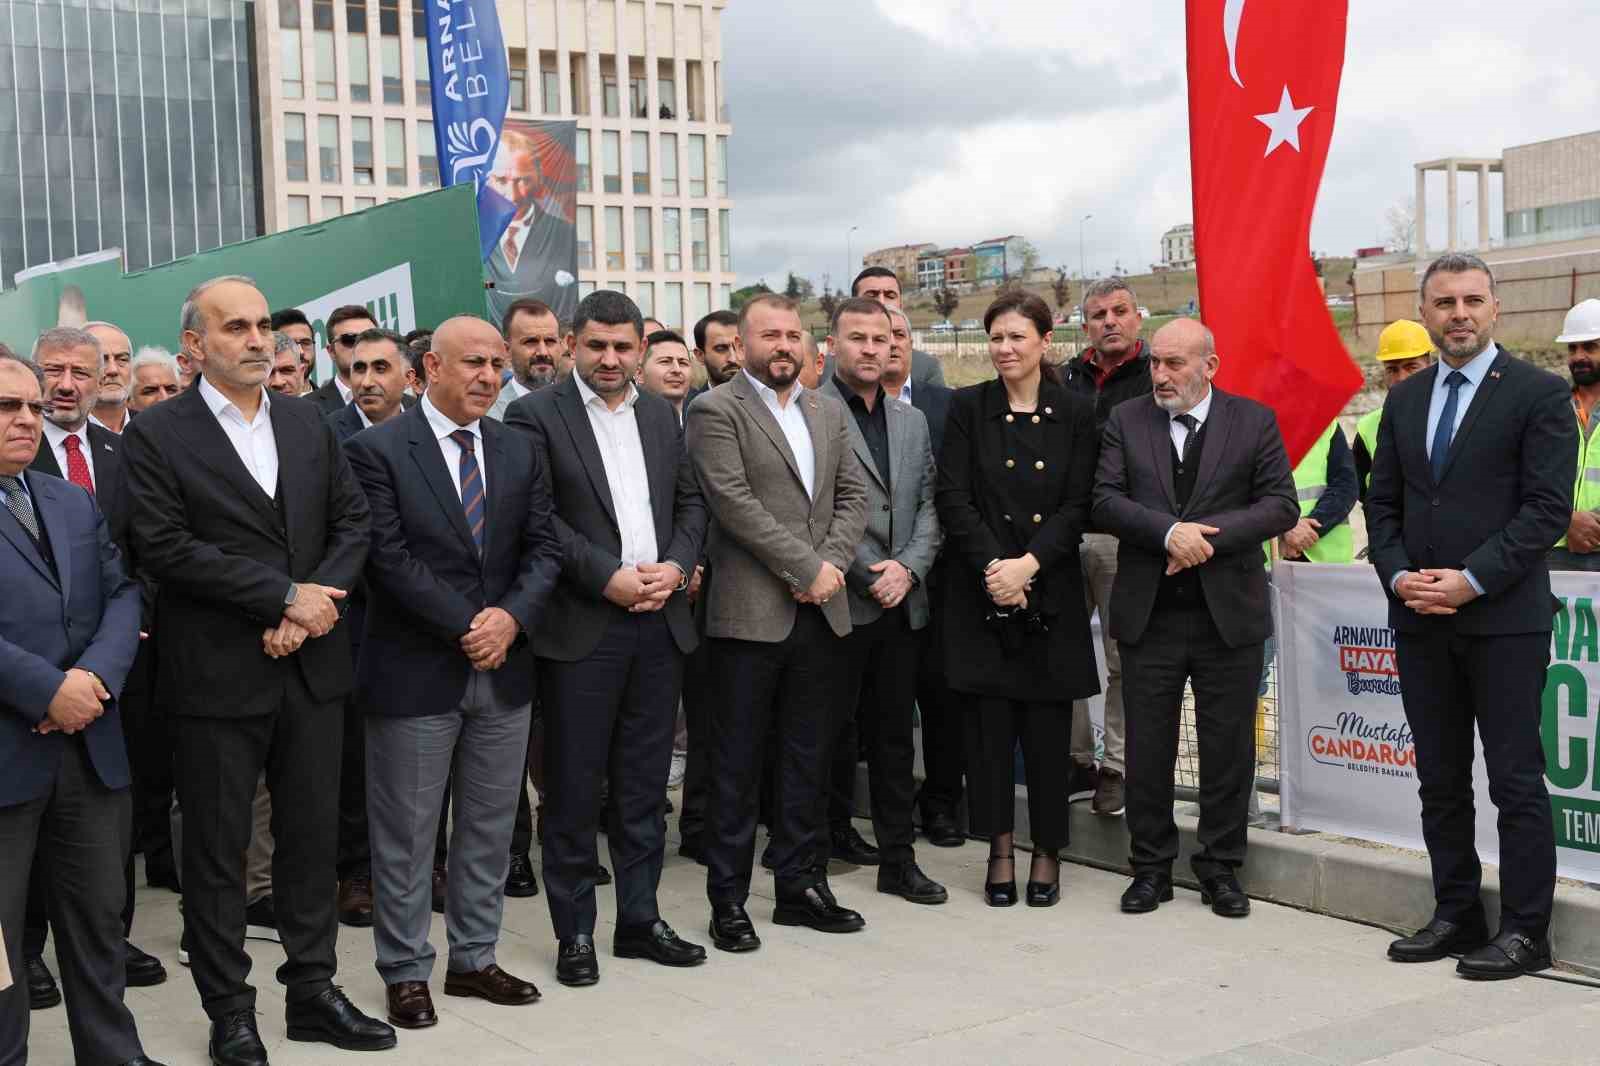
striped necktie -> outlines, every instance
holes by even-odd
[[[469,430],[455,430],[449,435],[461,450],[458,471],[463,510],[477,550],[481,556],[483,548],[484,512],[484,489],[481,475],[475,454],[475,437]]]

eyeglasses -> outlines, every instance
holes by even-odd
[[[311,337],[306,337],[293,342],[304,351],[312,353],[315,349],[315,340]]]
[[[360,334],[356,332],[348,332],[337,335],[334,339],[337,344],[346,347],[353,347],[359,338]]]
[[[35,417],[43,417],[46,405],[41,401],[25,401],[19,398],[11,397],[0,397],[0,414],[7,415],[17,415],[25,405]]]
[[[1576,354],[1580,351],[1588,355],[1592,356],[1600,353],[1600,340],[1588,340],[1588,341],[1569,343],[1568,347],[1569,354]]]

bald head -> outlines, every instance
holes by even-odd
[[[507,347],[498,329],[483,319],[465,315],[449,318],[433,332],[430,349],[423,358],[428,382],[426,395],[436,409],[463,427],[485,415],[498,397],[502,375],[509,362]]]
[[[1219,364],[1212,332],[1195,319],[1177,319],[1158,330],[1151,340],[1151,376],[1155,403],[1173,415],[1186,413],[1206,397]]]

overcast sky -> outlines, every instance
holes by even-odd
[[[924,241],[951,246],[1015,232],[1034,240],[1045,264],[1079,268],[1079,218],[1094,214],[1083,230],[1089,273],[1107,273],[1117,261],[1134,273],[1159,260],[1159,236],[1172,224],[1191,221],[1182,0],[805,0],[730,0],[723,16],[725,79],[734,130],[730,146],[735,266],[743,284],[763,277],[776,288],[790,269],[817,280],[847,281],[846,231],[857,263],[865,249]],[[1589,0],[1350,0],[1350,31],[1334,139],[1312,232],[1313,248],[1337,256],[1383,241],[1385,208],[1414,196],[1414,162],[1446,156],[1497,156],[1506,147],[1600,128],[1600,4]],[[1444,241],[1444,175],[1428,200],[1430,245]],[[1476,240],[1476,181],[1462,181],[1462,238]],[[1501,235],[1499,177],[1493,177],[1491,237]]]

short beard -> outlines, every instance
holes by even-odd
[[[115,406],[116,407],[125,406],[129,397],[129,390],[122,386],[114,386],[100,389],[95,405]]]
[[[1600,383],[1600,367],[1588,364],[1580,367],[1569,365],[1569,369],[1574,385],[1581,387],[1587,387]]]
[[[708,365],[708,380],[714,385],[724,384],[733,379],[741,367],[726,362],[720,370],[712,368]]]
[[[1432,338],[1436,347],[1442,354],[1458,361],[1464,361],[1476,356],[1486,349],[1489,342],[1476,333],[1471,341],[1462,343],[1452,343],[1446,335],[1442,334]]]
[[[1157,405],[1165,411],[1174,414],[1180,414],[1192,409],[1205,395],[1206,382],[1191,390],[1180,391],[1179,395],[1171,400],[1165,399],[1157,392],[1152,394]]]
[[[545,364],[530,364],[526,375],[520,383],[529,390],[537,390],[549,386],[555,382],[557,375],[556,366]]]

